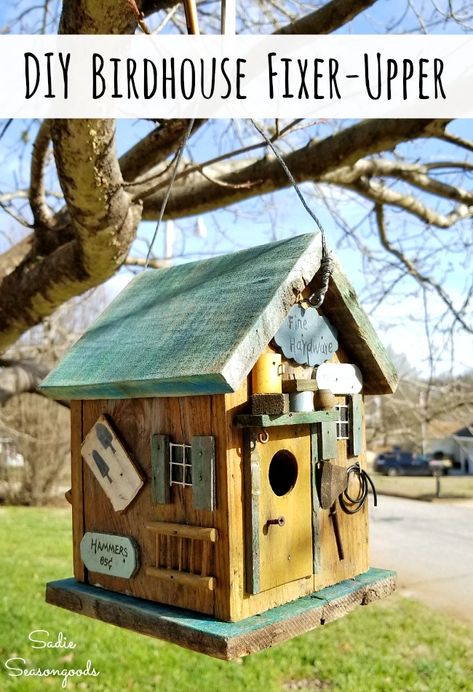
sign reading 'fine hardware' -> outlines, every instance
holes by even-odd
[[[274,337],[275,341],[281,348],[285,356],[301,364],[307,364],[311,366],[316,366],[330,359],[338,348],[337,331],[324,316],[319,315],[316,309],[312,307],[305,309],[300,305],[296,304],[291,309],[285,321]]]

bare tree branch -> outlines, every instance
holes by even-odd
[[[350,21],[357,15],[369,7],[375,4],[376,0],[332,0],[312,13],[276,31],[279,34],[327,34],[334,31]]]
[[[50,132],[50,122],[46,120],[40,126],[33,148],[31,163],[31,168],[30,191],[29,199],[35,225],[40,228],[43,227],[49,227],[52,219],[52,214],[46,203],[44,178],[45,168],[47,161],[48,151],[51,139]]]
[[[385,204],[397,207],[409,212],[423,221],[430,225],[445,229],[451,227],[459,220],[472,216],[473,212],[473,206],[468,206],[463,203],[447,214],[442,214],[429,207],[421,201],[418,197],[400,192],[384,185],[377,181],[364,178],[360,178],[355,182],[348,186],[362,195],[371,200],[381,204]]]
[[[380,240],[385,250],[398,259],[412,276],[421,284],[433,288],[456,319],[467,332],[473,334],[473,328],[466,323],[461,314],[457,311],[448,295],[440,285],[434,282],[428,277],[420,273],[412,262],[397,248],[390,242],[387,236],[387,231],[385,223],[383,206],[377,203],[375,208]],[[428,329],[428,320],[426,323]]]
[[[316,181],[333,170],[352,165],[365,156],[391,149],[397,145],[412,138],[431,137],[449,122],[444,120],[386,120],[362,121],[322,140],[311,141],[307,146],[289,153],[284,158],[297,182]],[[227,163],[218,168],[207,170],[208,175],[232,186],[254,180],[256,184],[247,190],[233,186],[224,191],[221,186],[195,173],[188,175],[184,171],[176,177],[176,184],[167,206],[166,218],[177,218],[208,211],[240,201],[249,197],[263,194],[288,187],[289,182],[276,158],[268,156],[250,164],[245,162]],[[143,218],[154,219],[160,208],[163,194],[162,189],[145,199]],[[165,190],[166,181],[161,184]]]
[[[158,127],[148,134],[120,158],[120,167],[124,179],[136,183],[140,182],[139,178],[166,160],[168,156],[176,150],[188,128],[189,121],[185,119],[162,120]],[[195,134],[205,121],[196,119],[191,135]]]
[[[3,405],[14,395],[26,392],[34,392],[39,384],[48,372],[48,368],[32,360],[24,360],[20,361],[0,359],[1,378],[0,387],[0,405]]]

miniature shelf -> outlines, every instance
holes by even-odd
[[[204,527],[168,522],[155,521],[146,523],[146,529],[156,534],[156,553],[155,566],[149,566],[145,568],[145,575],[184,586],[212,591],[215,589],[215,578],[208,574],[210,565],[212,544],[217,541],[218,533],[214,527]],[[194,541],[202,542],[200,574],[194,571],[195,562]],[[177,540],[177,550],[178,554],[177,569],[173,568],[171,553],[171,540]],[[165,547],[166,551],[165,567],[160,566],[160,541],[162,537],[166,539]],[[187,553],[188,568],[184,570],[184,541],[190,542]]]
[[[194,540],[201,540],[215,542],[217,539],[218,534],[216,529],[211,527],[202,527],[176,523],[154,521],[156,522],[148,522],[146,528],[161,535],[173,536],[182,538],[186,538]]]
[[[48,583],[46,589],[46,601],[51,604],[150,636],[158,638],[220,659],[229,660],[250,654],[271,647],[337,619],[360,605],[365,605],[390,595],[395,589],[395,572],[372,568],[366,573],[252,617],[233,623],[219,621],[209,616],[116,593],[68,579]]]
[[[265,414],[261,415],[241,414],[236,416],[234,420],[236,426],[241,427],[259,427],[266,428],[271,427],[292,425],[311,424],[337,420],[338,414],[335,410],[326,411],[322,410],[308,412],[295,412],[276,416]]]
[[[171,581],[184,586],[188,586],[194,588],[200,588],[213,591],[215,587],[215,578],[210,576],[203,576],[185,572],[163,568],[147,567],[145,571],[147,575],[153,577],[167,581]]]

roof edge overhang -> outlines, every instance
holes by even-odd
[[[48,397],[61,400],[112,399],[191,396],[224,394],[236,391],[285,319],[297,296],[314,280],[320,267],[322,254],[320,234],[307,234],[307,244],[256,320],[245,332],[225,362],[216,367],[214,372],[184,375],[163,379],[144,378],[138,380],[76,383],[72,382],[54,384],[54,378],[46,377],[39,389]],[[328,291],[321,311],[339,331],[343,347],[347,354],[362,370],[364,382],[363,392],[367,394],[378,394],[393,393],[398,383],[398,377],[395,367],[359,302],[355,291],[335,260]]]
[[[125,382],[121,381],[98,384],[93,384],[61,386],[48,386],[47,381],[39,387],[39,391],[47,397],[58,400],[90,400],[163,397],[196,396],[233,393],[235,391],[222,375],[213,373],[173,379],[159,380],[152,379],[136,382]]]
[[[305,251],[295,262],[291,270],[276,291],[263,312],[243,337],[234,351],[223,367],[222,374],[236,391],[243,380],[249,373],[261,354],[268,345],[286,318],[295,301],[295,297],[303,292],[313,279],[320,267],[322,255],[322,248],[321,233],[316,233],[313,237]]]

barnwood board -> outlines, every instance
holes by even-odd
[[[228,551],[221,550],[219,554],[221,559],[220,570],[230,586],[219,590],[220,580],[217,584],[216,595],[216,616],[233,622],[252,616],[297,599],[310,593],[313,589],[312,576],[293,581],[256,594],[251,594],[246,591],[245,582],[246,575],[244,550],[248,528],[251,524],[245,516],[245,510],[248,506],[244,501],[244,491],[243,472],[249,467],[244,460],[244,451],[247,447],[243,443],[243,435],[257,434],[257,430],[236,428],[233,422],[235,416],[245,410],[251,391],[250,378],[247,378],[237,392],[225,396],[226,422],[226,457],[225,462],[227,471],[219,483],[219,488],[224,491],[226,514],[215,513],[223,520],[228,543]]]
[[[320,443],[319,458],[322,460],[335,459],[337,456],[337,428],[336,424],[333,420],[329,422],[322,422],[320,426]]]
[[[261,473],[260,460],[256,443],[256,436],[245,429],[244,438],[243,460],[245,472],[245,503],[246,511],[244,536],[245,556],[246,589],[248,593],[255,594],[261,592],[260,557],[260,508],[261,486]]]
[[[42,384],[45,393],[57,398],[122,398],[134,396],[182,396],[236,391],[293,306],[295,293],[304,289],[320,266],[321,242],[319,234],[307,234],[227,255],[140,273],[118,296]]]
[[[250,415],[240,414],[235,417],[235,424],[239,427],[261,427],[265,428],[279,426],[312,424],[319,422],[326,422],[336,420],[338,415],[336,411],[313,411],[311,412],[295,412],[283,415],[276,416],[264,415]]]
[[[217,540],[218,534],[217,529],[210,527],[201,527],[192,525],[180,524],[169,522],[149,522],[145,525],[147,529],[161,535],[173,536],[198,540],[209,541],[213,543]]]
[[[88,399],[193,395],[225,393],[237,390],[286,317],[293,304],[295,294],[303,292],[309,283],[314,291],[319,285],[320,235],[308,234],[224,256],[142,273],[135,278],[77,343],[59,365],[44,381],[41,388],[45,394],[58,399]],[[392,393],[397,385],[397,374],[347,279],[336,264],[321,312],[338,330],[352,362],[358,364],[364,376],[366,394]],[[187,332],[193,338],[183,338]]]
[[[161,639],[220,659],[229,660],[260,651],[312,630],[349,612],[355,607],[389,595],[395,588],[395,572],[372,568],[365,574],[337,585],[272,609],[260,615],[247,618],[236,623],[221,622],[211,617],[169,606],[158,604],[78,583],[73,578],[49,583],[46,589],[46,601],[53,605],[143,634]]]
[[[363,375],[363,388],[364,394],[386,394],[393,393],[396,389],[399,379],[397,372],[387,352],[359,302],[355,291],[336,260],[322,310],[339,332],[341,341],[351,361],[359,366]]]
[[[319,524],[319,512],[320,508],[318,494],[318,436],[317,427],[315,424],[310,426],[311,464],[311,477],[312,499],[312,531],[313,571],[316,575],[320,570],[320,547]]]
[[[71,404],[71,484],[72,506],[72,524],[74,577],[79,581],[86,581],[87,575],[85,566],[81,559],[80,552],[80,543],[85,532],[85,525],[83,495],[83,466],[84,464],[81,453],[82,435],[83,428],[82,421],[82,402],[74,400]]]
[[[198,575],[190,573],[182,572],[175,570],[150,567],[146,567],[145,570],[148,576],[173,582],[184,587],[188,587],[213,591],[215,587],[215,577]]]
[[[151,481],[151,490],[153,501],[157,504],[169,504],[170,500],[170,457],[169,436],[155,434],[151,436],[151,468],[152,472]]]
[[[111,502],[115,511],[124,511],[135,498],[143,486],[143,480],[130,456],[105,416],[102,415],[84,439],[81,449],[82,455],[100,486]],[[105,435],[105,441],[101,434],[101,430]]]
[[[362,452],[363,446],[363,404],[362,395],[356,394],[351,397],[350,408],[350,425],[351,429],[350,442],[350,452],[352,456],[357,456]]]
[[[206,436],[196,435],[192,437],[191,449],[192,457],[192,502],[195,509],[214,511],[216,508],[216,489],[215,438],[211,436]]]
[[[318,388],[317,384],[315,379],[290,379],[288,380],[284,380],[282,384],[283,392],[289,393],[293,393],[309,391],[315,392]]]
[[[260,591],[265,591],[312,575],[312,498],[310,456],[310,438],[308,426],[294,427],[273,428],[269,432],[269,440],[265,443],[256,440],[256,451],[259,457],[260,473],[259,522]],[[282,449],[293,456],[297,465],[297,478],[293,487],[283,495],[277,495],[271,488],[269,471],[272,460]],[[275,519],[282,516],[286,520],[283,526],[267,524],[268,520]]]
[[[363,509],[354,515],[347,515],[342,511],[337,502],[337,514],[340,533],[345,555],[344,561],[339,559],[334,533],[332,520],[329,515],[329,510],[319,509],[320,565],[319,573],[313,575],[313,590],[316,591],[335,583],[343,581],[366,572],[369,568],[368,519],[369,504],[373,503],[369,495]],[[365,452],[354,458],[348,458],[347,440],[338,440],[337,445],[336,465],[347,467],[358,460],[363,468],[366,468]],[[344,398],[338,396],[338,403],[344,403]],[[356,488],[351,488],[352,493],[356,495]]]
[[[215,599],[220,589],[218,552],[225,535],[226,518],[217,520],[213,512],[194,509],[192,505],[192,488],[171,486],[171,504],[154,505],[151,494],[151,434],[168,434],[175,443],[189,443],[194,434],[214,435],[217,443],[217,456],[225,452],[222,430],[225,421],[222,397],[188,397],[184,399],[169,398],[95,401],[84,401],[84,433],[89,432],[101,414],[108,415],[114,422],[133,458],[138,460],[148,485],[124,513],[114,513],[108,500],[85,463],[85,518],[87,530],[133,537],[140,548],[143,565],[130,581],[94,573],[90,574],[89,582],[113,591],[125,591],[134,596],[214,615]],[[168,559],[170,568],[177,569],[179,561],[179,537],[162,537],[156,546],[156,533],[148,530],[145,525],[153,520],[207,528],[218,528],[219,538],[210,557],[209,576],[216,576],[215,592],[183,586],[146,576],[145,565],[166,567]],[[195,540],[192,549],[194,570],[200,574],[203,542]],[[185,539],[181,560],[187,567],[191,556],[191,541]],[[156,561],[159,551],[160,563]]]
[[[323,616],[326,625],[344,616],[353,610],[359,605],[365,605],[389,596],[396,589],[395,578],[395,573],[385,570],[378,570],[372,569],[367,572],[354,578],[326,588],[312,595],[315,600],[324,600]],[[360,591],[354,591],[352,587],[353,580],[360,587]],[[379,579],[372,578],[378,572]],[[381,575],[386,571],[385,577]]]

